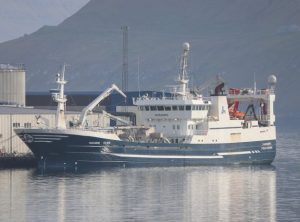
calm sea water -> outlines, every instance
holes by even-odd
[[[278,133],[278,152],[275,162],[270,166],[258,166],[204,167],[136,168],[116,168],[85,172],[62,172],[58,173],[40,172],[34,169],[10,170],[0,170],[0,221],[300,221],[300,133],[295,132]]]

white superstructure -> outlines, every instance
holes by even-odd
[[[159,133],[161,137],[167,138],[171,143],[214,144],[238,142],[246,142],[259,140],[276,139],[276,134],[274,125],[275,119],[273,105],[275,98],[274,90],[277,78],[273,75],[269,77],[269,87],[263,90],[251,89],[234,89],[224,90],[224,82],[218,81],[214,91],[207,99],[196,93],[191,93],[188,85],[187,60],[190,47],[189,43],[184,43],[180,66],[180,72],[177,81],[178,85],[174,87],[169,96],[163,96],[159,98],[146,95],[134,99],[134,103],[138,108],[138,114],[142,125],[154,128],[156,133]],[[245,112],[238,111],[239,104],[243,104]]]

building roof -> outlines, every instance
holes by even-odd
[[[25,69],[25,68],[24,64],[18,64],[14,65],[8,64],[0,64],[0,70],[9,71],[16,70],[20,70],[24,71]]]

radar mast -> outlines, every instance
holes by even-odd
[[[179,91],[176,93],[182,96],[184,98],[186,98],[189,92],[188,87],[188,82],[189,82],[187,70],[188,62],[188,55],[190,48],[190,44],[186,42],[187,43],[183,43],[183,52],[181,56],[180,66],[180,70],[178,78],[177,82],[180,84]]]

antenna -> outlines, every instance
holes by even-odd
[[[254,93],[255,95],[257,90],[256,83],[256,73],[254,71]]]
[[[137,71],[138,77],[138,86],[139,98],[140,96],[140,58],[138,55],[137,65],[139,66],[137,68],[139,69],[137,70],[138,72]]]
[[[187,61],[188,57],[188,53],[190,50],[190,44],[186,42],[184,43],[183,44],[183,54],[181,55],[180,70],[179,79],[184,81],[187,80],[187,68],[188,66]]]
[[[122,26],[121,28],[123,31],[123,60],[122,77],[122,90],[125,94],[128,90],[128,26]],[[124,112],[127,112],[127,105],[126,107],[127,101],[125,97],[125,103]]]
[[[66,80],[65,82],[64,76],[66,68],[66,64],[64,63],[62,67],[61,73],[58,73],[57,76],[56,82],[58,85],[58,90],[60,90],[56,92],[52,95],[55,102],[57,102],[56,122],[56,128],[60,128],[65,129],[66,127],[65,117],[65,113],[66,103],[67,99],[64,93],[64,86],[67,82]]]
[[[128,88],[128,26],[122,26],[121,28],[123,32],[123,61],[122,78],[122,90],[123,92],[127,92]]]
[[[184,43],[183,44],[183,52],[181,56],[180,65],[180,70],[179,74],[178,79],[180,90],[178,93],[185,98],[186,98],[188,89],[188,83],[189,81],[187,71],[188,62],[187,64],[188,56],[188,54],[190,50],[190,44],[186,42]]]

